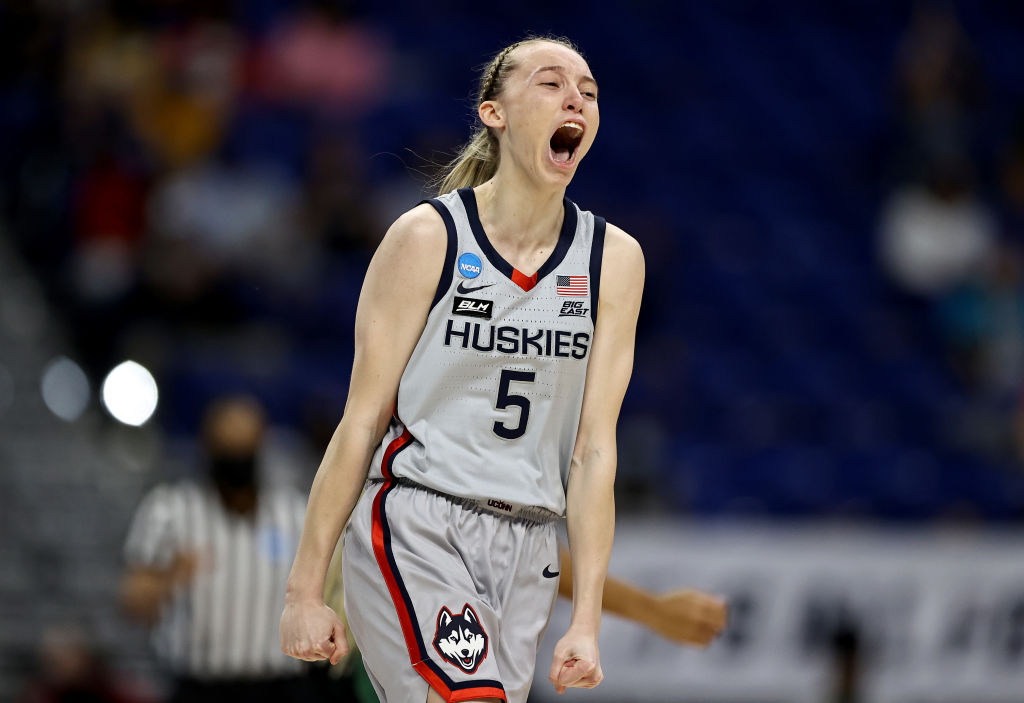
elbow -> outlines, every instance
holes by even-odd
[[[596,444],[587,443],[577,448],[573,455],[570,473],[570,481],[577,481],[581,480],[593,486],[604,485],[610,491],[614,483],[617,461],[615,444],[613,442]]]
[[[595,467],[610,468],[614,473],[617,457],[617,449],[613,432],[605,439],[597,440],[591,437],[581,437],[577,442],[573,452],[572,461],[573,468],[586,468]]]
[[[388,411],[376,412],[357,412],[347,411],[342,419],[336,434],[343,435],[349,440],[353,440],[373,451],[383,438],[391,422],[392,414]]]

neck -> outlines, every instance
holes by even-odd
[[[541,188],[524,178],[518,173],[504,172],[500,169],[494,177],[476,189],[480,218],[493,244],[503,243],[523,250],[533,250],[553,247],[558,238],[564,215],[563,202],[565,187]]]

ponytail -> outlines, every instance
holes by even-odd
[[[497,169],[500,158],[498,140],[487,127],[480,127],[476,131],[470,141],[464,145],[455,158],[447,165],[438,185],[438,193],[442,194],[466,187],[475,187],[492,178]]]

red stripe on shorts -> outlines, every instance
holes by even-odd
[[[462,688],[453,691],[429,666],[419,649],[416,628],[403,597],[395,574],[387,557],[384,541],[382,502],[385,495],[394,483],[390,467],[390,461],[393,455],[412,441],[411,432],[406,428],[401,435],[390,443],[384,453],[381,470],[385,480],[374,499],[372,515],[372,542],[375,557],[385,581],[397,612],[412,666],[428,683],[434,689],[452,703],[486,697],[506,700],[505,693],[501,688],[485,687]]]

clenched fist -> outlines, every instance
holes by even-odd
[[[329,660],[332,665],[336,664],[349,650],[344,626],[335,611],[321,601],[287,602],[280,621],[280,639],[282,651],[289,656],[306,661]]]
[[[571,628],[557,643],[554,650],[552,664],[549,673],[549,679],[554,685],[557,693],[562,694],[568,688],[593,688],[600,684],[603,679],[596,634],[583,633]]]

